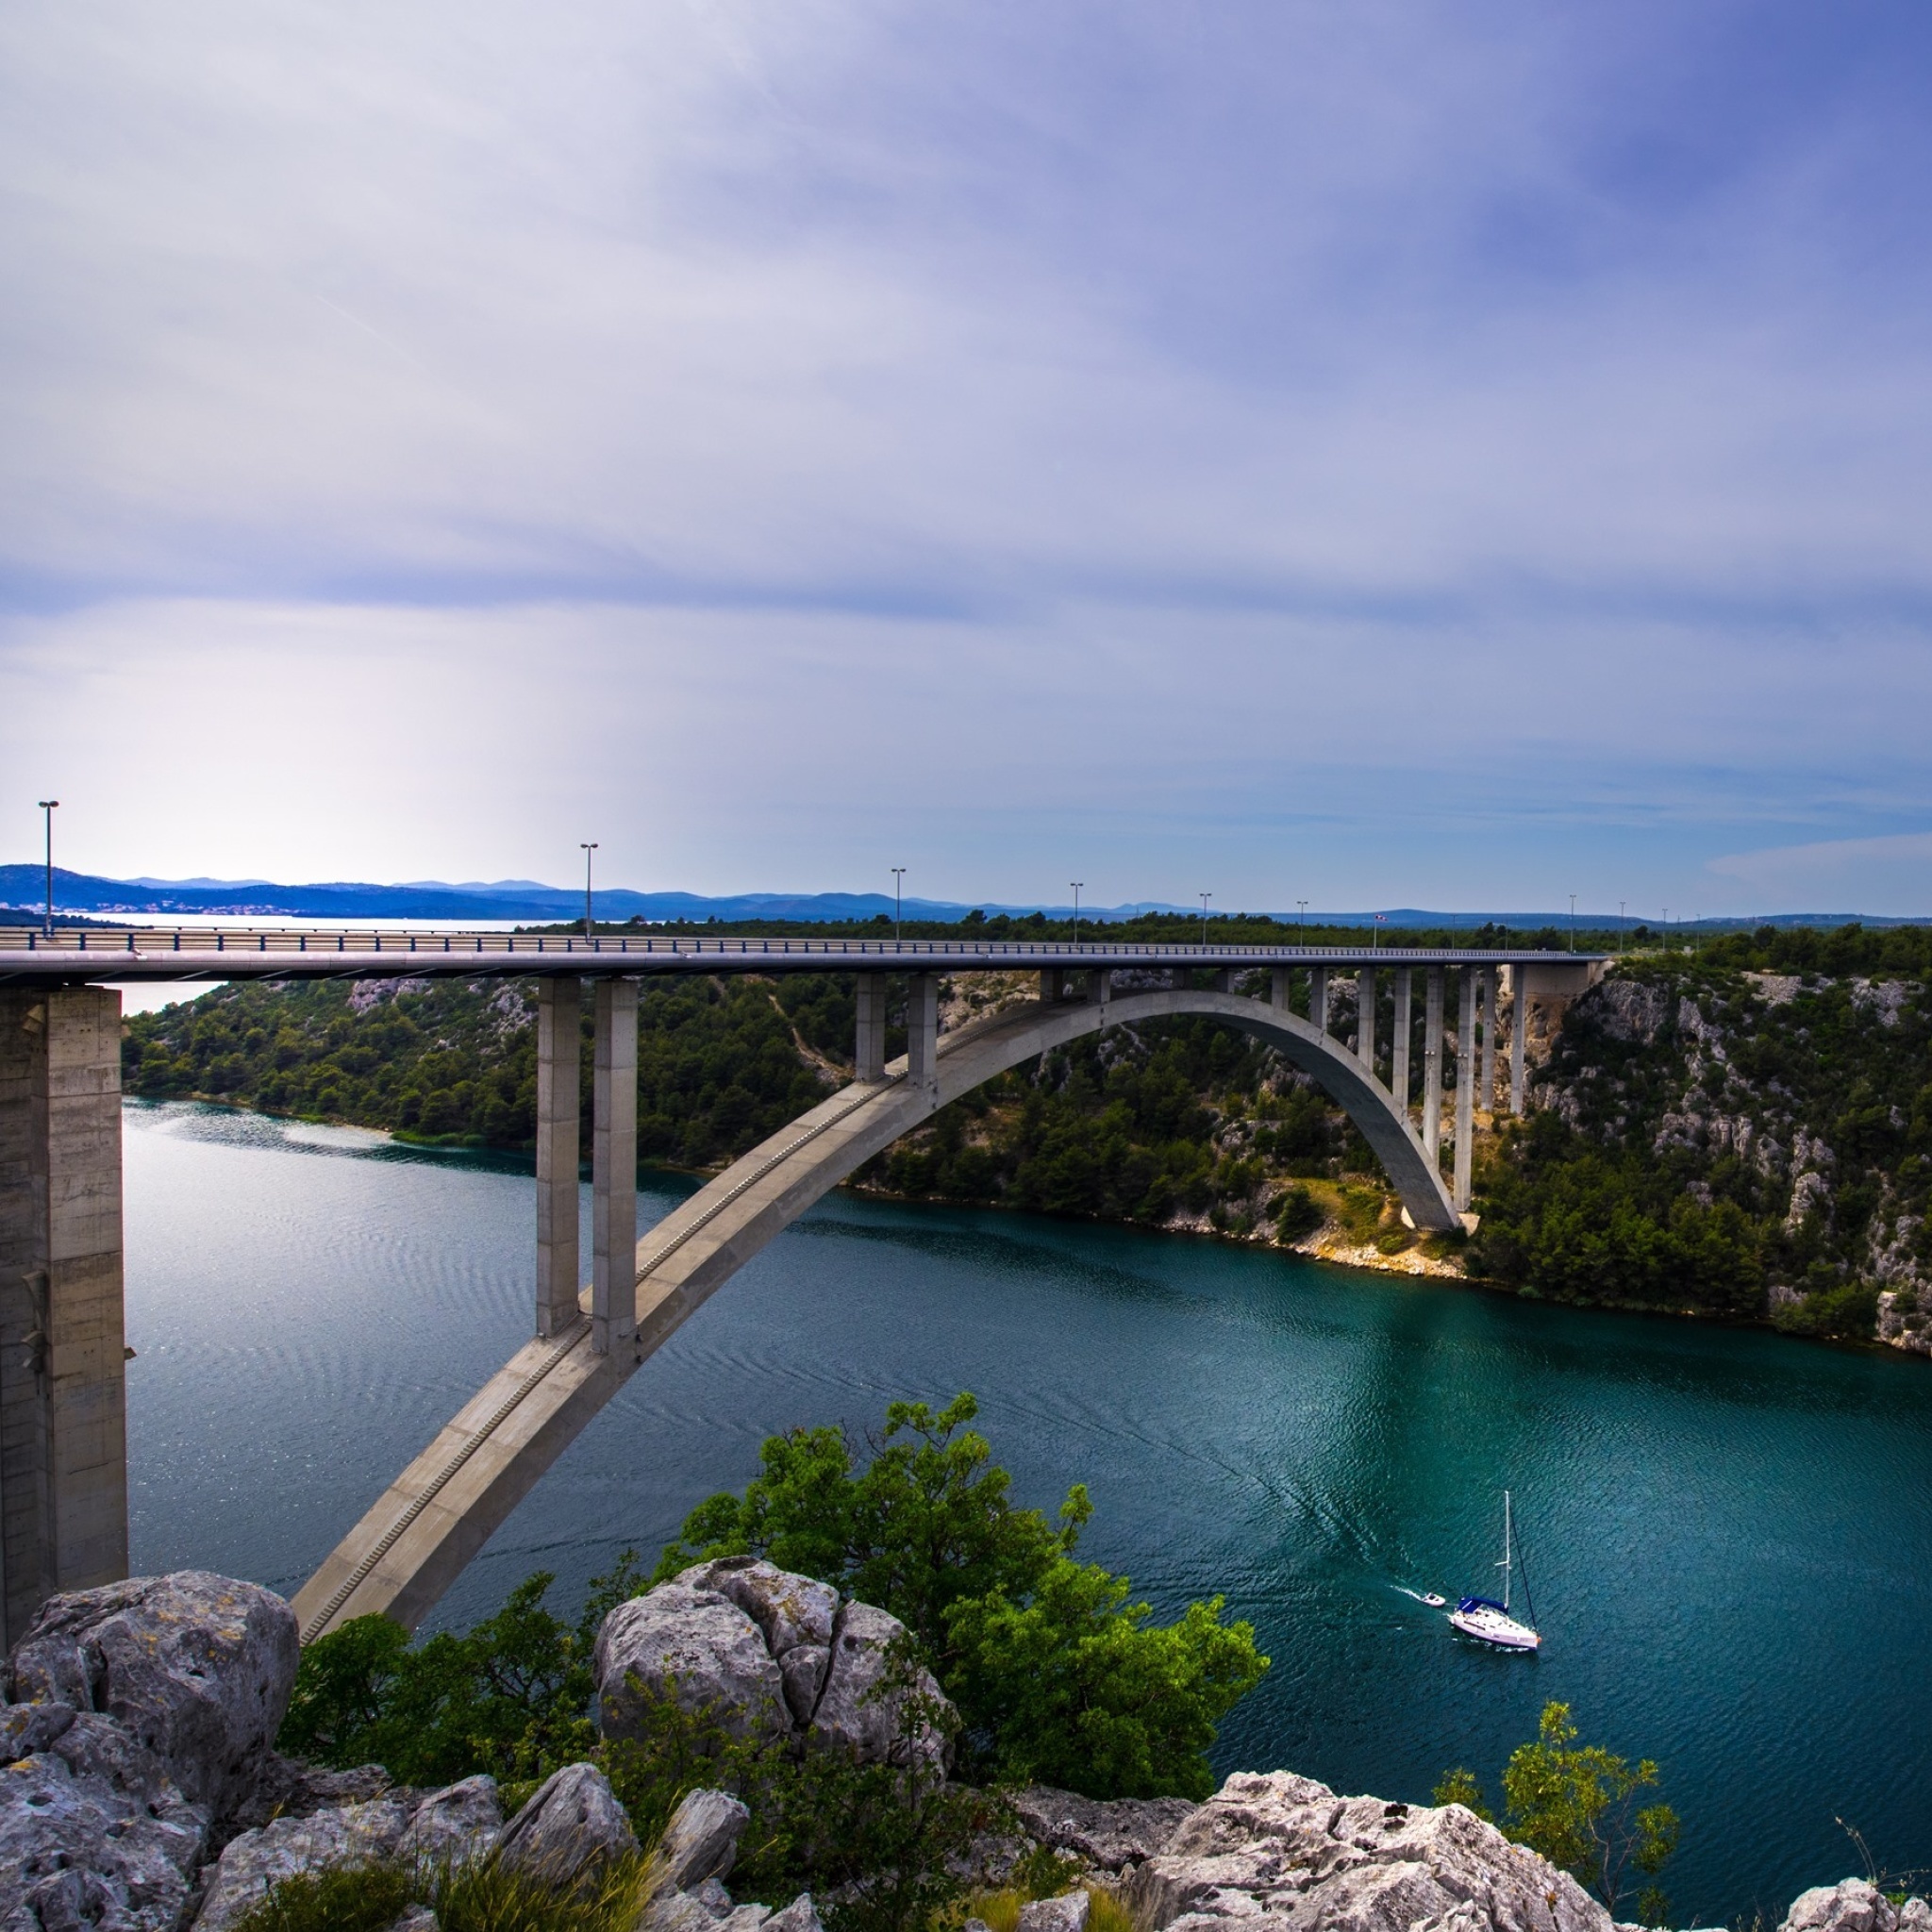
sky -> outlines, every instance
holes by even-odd
[[[1305,0],[785,0],[519,1],[19,0],[0,21],[0,859],[39,856],[42,797],[58,796],[57,858],[89,873],[322,879],[572,878],[589,839],[608,884],[711,892],[891,890],[968,902],[1193,900],[1226,908],[1629,908],[1632,917],[1810,909],[1932,914],[1932,8],[1902,4]]]

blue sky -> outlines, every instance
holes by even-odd
[[[313,877],[571,876],[579,838],[597,838],[610,882],[713,891],[908,888],[936,898],[1179,899],[1211,888],[1220,906],[1561,906],[1724,913],[1803,908],[1931,913],[1932,275],[1932,16],[1923,5],[1070,4],[340,4],[13,7],[0,28],[0,755],[8,858],[37,850],[36,797],[61,796],[62,857],[85,870]]]

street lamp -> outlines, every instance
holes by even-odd
[[[1619,901],[1619,934],[1618,950],[1620,954],[1623,950],[1625,933],[1625,901]]]
[[[1079,894],[1085,882],[1074,881],[1071,883],[1074,893],[1074,946],[1077,951],[1078,941],[1079,911]]]
[[[60,804],[58,800],[42,800],[37,803],[43,811],[45,822],[45,908],[43,932],[51,938],[53,903],[51,836],[51,811]]]
[[[1569,949],[1574,955],[1574,949],[1575,924],[1575,909],[1576,894],[1570,893],[1570,916]]]
[[[1203,934],[1202,942],[1205,950],[1208,944],[1208,902],[1212,895],[1210,891],[1203,891],[1199,894],[1203,908]]]
[[[891,868],[895,880],[895,913],[894,918],[895,939],[895,946],[900,942],[902,919],[902,894],[903,875],[907,868],[899,865]]]
[[[587,940],[593,939],[591,872],[592,859],[591,856],[598,847],[595,841],[580,841],[580,848],[586,852],[585,928]]]
[[[1305,932],[1306,919],[1306,908],[1308,902],[1305,899],[1298,899],[1296,903],[1298,907],[1298,924]]]

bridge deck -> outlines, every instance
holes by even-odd
[[[182,927],[57,929],[51,937],[31,928],[0,928],[0,981],[74,984],[137,981],[679,974],[1128,969],[1252,969],[1273,966],[1459,966],[1594,961],[1607,956],[1530,949],[1424,948],[1118,942],[1102,936],[1083,941],[834,938],[602,933],[313,931],[285,927],[220,930]]]

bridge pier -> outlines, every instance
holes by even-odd
[[[1280,966],[1271,968],[1270,1000],[1272,1008],[1278,1013],[1287,1014],[1291,1009],[1290,1000],[1291,975],[1289,968]]]
[[[558,1335],[578,1320],[580,1144],[581,982],[574,977],[546,978],[538,982],[536,1126],[537,1247],[535,1332],[541,1339]]]
[[[1431,966],[1425,969],[1425,995],[1422,1140],[1434,1172],[1440,1167],[1441,1142],[1441,1058],[1443,1037],[1444,967]]]
[[[1510,1074],[1510,1112],[1519,1118],[1524,1113],[1526,1082],[1527,1003],[1524,970],[1521,964],[1511,964],[1512,1033]]]
[[[1484,966],[1479,973],[1482,1041],[1481,1070],[1478,1089],[1480,1110],[1492,1113],[1494,1108],[1496,975],[1493,968]]]
[[[1328,970],[1324,965],[1310,968],[1309,1007],[1309,1021],[1318,1032],[1324,1034],[1328,1031]]]
[[[1411,970],[1404,966],[1393,973],[1393,1004],[1391,1090],[1398,1108],[1407,1120],[1411,1097],[1410,1060],[1412,1039]]]
[[[1374,1069],[1377,988],[1377,976],[1374,968],[1361,968],[1357,974],[1357,1055],[1373,1074]]]
[[[1459,974],[1457,1055],[1452,1203],[1459,1214],[1468,1208],[1472,1191],[1476,1019],[1478,988],[1476,971],[1464,967]]]
[[[908,979],[907,1015],[908,1080],[916,1087],[937,1089],[939,980],[933,974],[914,974]]]
[[[1086,977],[1085,999],[1087,1004],[1106,1008],[1111,1003],[1112,976],[1109,969],[1097,967],[1089,971]]]
[[[883,1079],[886,1043],[886,974],[874,973],[856,974],[857,1024],[855,1078],[860,1082],[875,1082]]]
[[[1065,980],[1064,969],[1047,968],[1040,972],[1040,1000],[1042,1005],[1051,1006],[1056,1005],[1063,998]]]
[[[591,1321],[593,1352],[604,1356],[624,1345],[634,1332],[637,1231],[637,1044],[638,982],[634,979],[612,977],[594,981],[595,1027],[593,1085],[592,1207],[593,1252]]]
[[[118,1581],[127,1569],[120,1080],[120,995],[105,988],[0,989],[0,1644],[16,1641],[47,1594]]]

